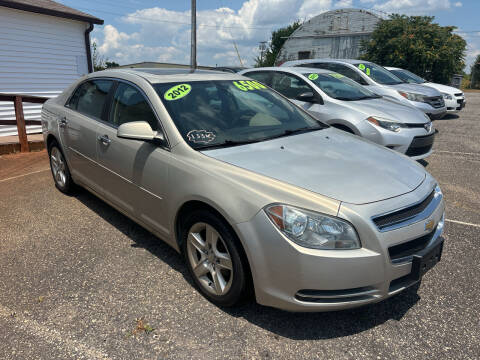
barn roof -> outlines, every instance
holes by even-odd
[[[105,22],[101,19],[51,0],[0,0],[0,6],[31,12],[75,20],[84,21],[90,23],[102,25]]]

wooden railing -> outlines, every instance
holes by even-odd
[[[48,100],[48,98],[29,95],[19,94],[10,94],[0,93],[0,101],[12,101],[14,104],[15,114],[16,120],[1,120],[0,125],[16,125],[17,127],[20,146],[22,152],[27,152],[30,150],[29,147],[26,130],[26,125],[36,125],[42,123],[38,120],[25,120],[24,116],[23,107],[23,102],[32,103],[42,104]]]

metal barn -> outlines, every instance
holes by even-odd
[[[373,13],[369,11],[358,9],[341,9],[326,12],[314,17],[307,21],[292,34],[285,42],[276,60],[277,65],[289,60],[293,60],[315,58],[357,58],[360,53],[360,47],[361,41],[369,38],[375,27],[381,18]]]

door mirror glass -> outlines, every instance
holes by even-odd
[[[157,135],[157,132],[154,132],[148,122],[144,121],[136,121],[132,122],[124,123],[118,127],[117,132],[117,137],[122,138],[140,140],[152,140],[155,138],[163,139],[163,135]]]
[[[313,92],[303,92],[296,96],[296,100],[304,102],[315,103],[319,102],[315,96]]]

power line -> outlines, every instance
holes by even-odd
[[[91,8],[77,7],[79,9],[85,11],[105,13],[107,14],[125,17],[132,18],[154,23],[169,23],[181,25],[185,25],[190,26],[190,22],[182,22],[170,20],[161,20],[153,19],[131,15],[127,15],[104,10],[94,9]],[[272,29],[272,26],[230,26],[218,25],[198,24],[197,27],[205,27],[221,29],[259,29],[268,30]]]

